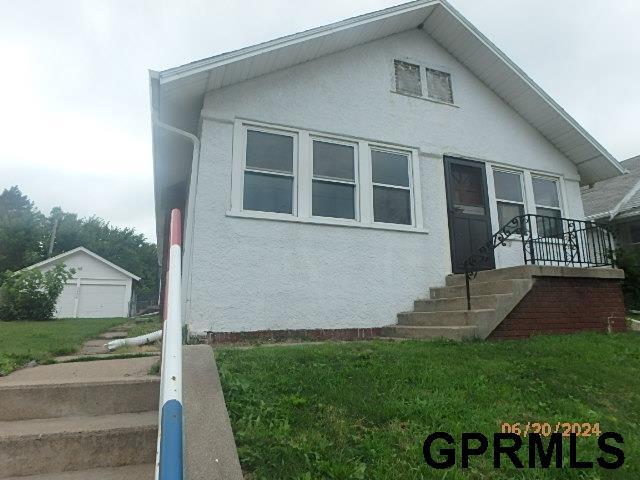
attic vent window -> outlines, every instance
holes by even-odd
[[[420,66],[399,60],[394,60],[395,70],[396,91],[402,93],[418,96],[422,96],[422,88],[420,76]]]
[[[435,100],[448,103],[453,103],[451,80],[451,75],[448,73],[433,69],[427,68],[426,71],[427,85],[428,97]]]

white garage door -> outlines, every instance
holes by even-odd
[[[75,302],[77,286],[75,282],[72,284],[66,284],[57,302],[56,307],[55,317],[62,318],[67,318],[74,317],[75,306]]]
[[[125,316],[125,285],[99,284],[82,284],[80,288],[80,294],[78,308],[77,317],[82,318],[94,318],[121,317]]]

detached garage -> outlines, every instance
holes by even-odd
[[[132,280],[138,281],[140,278],[83,247],[79,247],[36,264],[28,268],[38,268],[44,272],[57,264],[63,263],[66,267],[75,269],[73,277],[66,284],[57,302],[55,317],[60,318],[94,318],[127,317],[132,296]]]

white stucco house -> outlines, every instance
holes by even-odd
[[[54,316],[58,318],[103,318],[128,317],[130,304],[132,296],[132,283],[140,278],[89,250],[84,247],[78,247],[33,265],[27,268],[37,268],[44,272],[59,264],[63,264],[68,268],[74,269],[73,277],[67,281],[63,291],[58,299]]]
[[[160,253],[166,241],[170,208],[184,211],[183,317],[193,332],[231,332],[300,329],[339,329],[377,327],[396,323],[396,316],[432,288],[444,285],[446,275],[459,272],[465,258],[512,218],[524,213],[584,220],[580,186],[624,173],[620,163],[491,42],[444,0],[419,0],[158,72],[150,71],[157,231]],[[490,269],[523,264],[523,243],[511,240],[490,259]]]

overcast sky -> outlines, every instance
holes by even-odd
[[[75,0],[0,0],[0,190],[17,183],[45,214],[55,205],[84,216],[95,214],[118,226],[133,227],[155,241],[147,69],[159,70],[400,3],[383,0],[307,0],[303,9],[300,0],[223,1],[203,0]],[[524,70],[619,160],[640,154],[640,12],[640,1],[560,0],[546,4],[535,0],[451,0],[452,4]]]

